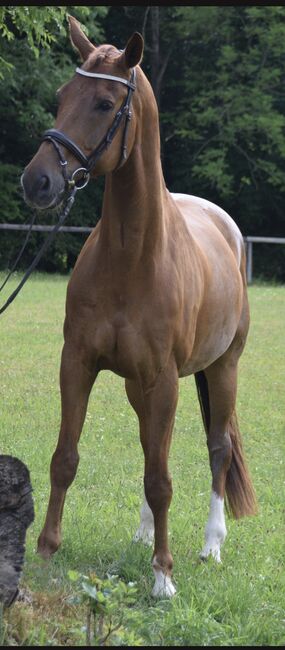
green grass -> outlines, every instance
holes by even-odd
[[[284,435],[285,431],[284,354],[285,286],[254,285],[250,287],[251,326],[247,345],[240,362],[237,408],[246,453],[259,503],[259,515],[238,522],[227,519],[228,536],[222,551],[222,565],[199,562],[210,496],[210,474],[207,450],[193,378],[186,378],[180,381],[180,394],[170,459],[174,493],[169,515],[170,544],[174,559],[174,579],[178,593],[172,601],[154,602],[150,596],[153,580],[150,549],[132,543],[132,537],[139,523],[139,511],[142,495],[143,457],[139,441],[137,419],[125,396],[123,380],[108,372],[101,373],[92,392],[80,445],[80,463],[76,479],[68,492],[64,514],[62,547],[49,563],[44,564],[35,553],[36,541],[43,523],[49,492],[49,462],[56,444],[60,420],[59,369],[67,278],[35,274],[0,320],[1,413],[0,424],[0,453],[15,455],[28,465],[34,490],[35,520],[27,533],[26,559],[21,584],[31,592],[32,602],[18,602],[3,616],[2,641],[13,645],[85,645],[85,605],[71,602],[77,589],[67,576],[70,569],[89,575],[92,571],[103,578],[108,574],[118,574],[122,580],[136,582],[137,596],[132,611],[137,618],[137,634],[143,641],[137,645],[190,646],[281,645],[285,644],[284,499]],[[14,277],[9,286],[9,292],[17,285]]]

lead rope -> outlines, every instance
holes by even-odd
[[[25,283],[38,263],[50,244],[54,238],[56,234],[65,221],[69,213],[74,202],[76,193],[79,187],[74,186],[74,187],[69,197],[68,197],[66,205],[57,223],[49,234],[36,256],[17,287],[12,293],[9,297],[5,303],[0,309],[0,316],[14,300]],[[11,271],[5,281],[1,288],[5,285],[12,272]],[[35,216],[30,225],[30,229],[28,234],[30,234]],[[20,256],[18,256],[16,263],[17,263]],[[15,263],[13,268],[15,268]]]

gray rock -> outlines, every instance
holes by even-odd
[[[6,455],[0,455],[0,601],[5,607],[9,607],[17,597],[18,593],[18,585],[24,561],[26,531],[28,527],[34,519],[34,510],[29,471],[23,462],[14,457]]]

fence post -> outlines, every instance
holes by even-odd
[[[251,241],[247,241],[246,256],[246,267],[247,279],[247,283],[250,284],[252,283],[252,258],[253,246],[253,242]]]

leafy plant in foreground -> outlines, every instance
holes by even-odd
[[[128,585],[122,581],[115,575],[110,575],[105,579],[101,579],[94,573],[88,576],[82,575],[75,571],[69,571],[68,574],[70,581],[78,583],[78,591],[76,596],[72,598],[72,602],[85,603],[87,607],[86,618],[86,645],[104,646],[113,645],[133,646],[144,645],[143,639],[138,635],[137,630],[138,625],[142,614],[131,607],[136,601],[136,596],[137,590],[134,583],[129,582]]]

